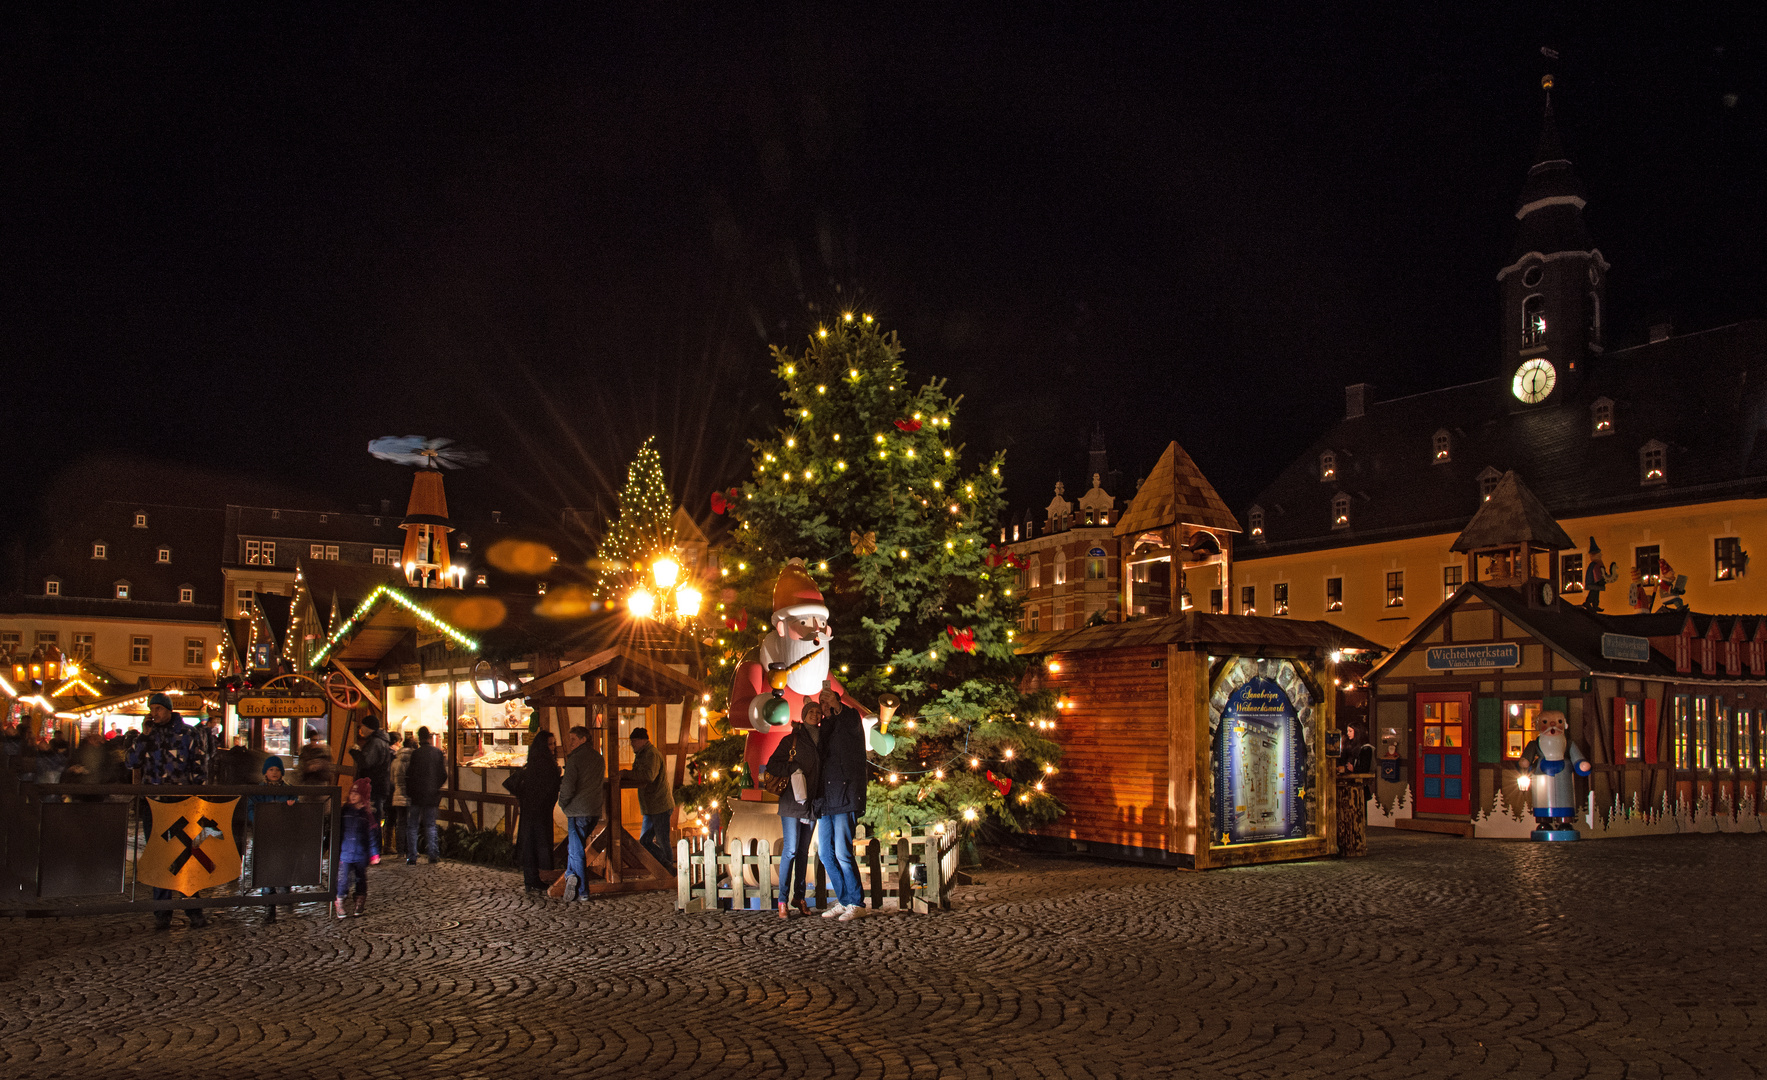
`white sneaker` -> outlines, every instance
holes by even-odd
[[[837,921],[844,922],[871,915],[871,911],[862,904],[847,907],[843,913],[839,916]]]
[[[821,917],[826,919],[844,917],[844,912],[849,909],[838,903],[833,904],[821,914]]]

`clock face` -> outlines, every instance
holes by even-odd
[[[1525,403],[1532,404],[1542,401],[1552,392],[1556,381],[1556,372],[1551,363],[1541,357],[1527,361],[1518,368],[1513,378],[1512,391],[1517,399]]]

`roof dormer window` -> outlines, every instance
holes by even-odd
[[[1477,477],[1481,499],[1481,502],[1489,500],[1501,480],[1503,474],[1493,467],[1487,466]]]
[[[102,560],[107,558],[108,554],[108,547],[106,543],[102,542],[94,542],[91,557],[96,560]]]
[[[1248,512],[1248,524],[1251,539],[1261,543],[1264,539],[1264,512],[1261,506],[1252,506]]]
[[[55,597],[61,595],[61,581],[57,578],[52,577],[45,580],[44,587],[44,596]]]
[[[180,586],[178,590],[178,602],[182,604],[194,604],[194,588],[190,585],[186,584]]]
[[[133,519],[133,528],[148,528],[148,515],[144,512],[135,512]]]
[[[1334,451],[1327,450],[1321,453],[1319,460],[1319,472],[1321,482],[1332,482],[1336,480],[1338,473],[1337,459]]]
[[[1591,436],[1598,436],[1611,435],[1614,431],[1614,403],[1610,398],[1602,397],[1591,403]]]
[[[1350,510],[1351,500],[1348,494],[1340,492],[1333,497],[1331,507],[1332,529],[1343,529],[1350,527]]]
[[[171,561],[171,548],[164,546],[157,548],[157,562],[161,564],[169,564]]]
[[[126,600],[130,599],[131,593],[131,583],[125,580],[119,580],[114,583],[114,594],[116,599],[121,600]]]
[[[1642,446],[1639,451],[1640,484],[1646,486],[1666,483],[1666,444],[1654,439]]]
[[[1445,429],[1440,429],[1432,436],[1432,460],[1437,463],[1447,462],[1451,460],[1452,441],[1451,434]]]

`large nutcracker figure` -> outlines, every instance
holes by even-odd
[[[771,754],[794,721],[800,720],[803,703],[815,697],[827,683],[846,703],[866,714],[871,713],[849,695],[840,682],[831,674],[829,610],[821,592],[804,568],[803,559],[792,559],[782,571],[774,588],[770,631],[757,648],[749,653],[736,669],[729,701],[729,716],[734,724],[747,724],[749,730],[744,757],[749,778],[759,778]],[[741,798],[752,801],[773,799],[761,789],[753,787],[743,790]]]
[[[1578,840],[1574,825],[1576,802],[1574,776],[1590,774],[1591,766],[1575,743],[1568,739],[1568,724],[1563,712],[1548,709],[1539,714],[1536,738],[1523,749],[1522,758],[1529,771],[1522,779],[1529,790],[1537,828],[1531,833],[1532,839],[1544,841]]]

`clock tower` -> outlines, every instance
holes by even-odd
[[[1501,391],[1512,409],[1523,410],[1557,403],[1573,391],[1590,362],[1602,354],[1607,263],[1593,243],[1583,219],[1584,191],[1558,136],[1550,100],[1551,75],[1542,80],[1547,92],[1543,131],[1518,203],[1516,238],[1508,264],[1497,274],[1501,295]]]

